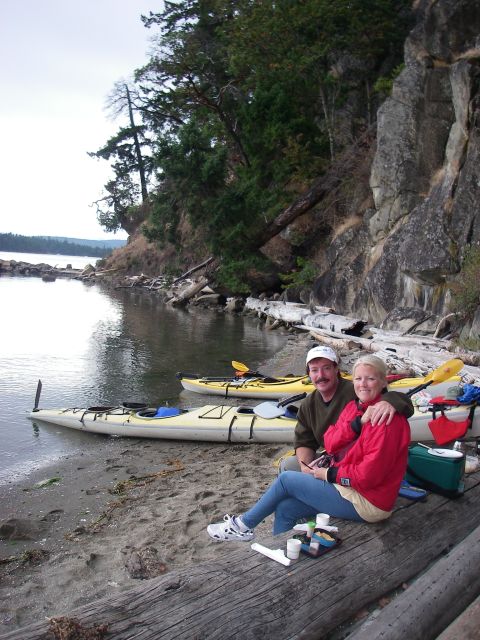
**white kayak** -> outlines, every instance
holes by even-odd
[[[222,405],[206,405],[199,408],[184,410],[166,407],[162,409],[145,409],[138,411],[133,411],[123,407],[105,407],[54,409],[35,409],[28,416],[32,420],[92,433],[134,437],[213,442],[284,443],[292,441],[296,420],[283,415],[275,418],[262,418],[255,414],[252,407],[237,407]],[[161,412],[165,415],[155,415]]]
[[[136,410],[123,407],[105,407],[50,409],[34,409],[28,416],[33,420],[82,431],[119,436],[183,440],[189,441],[263,443],[292,443],[296,421],[293,413],[269,418],[257,416],[254,407],[237,407],[222,405],[206,405],[199,408],[184,410],[173,408],[146,409]],[[433,437],[428,424],[432,417],[431,409],[425,413],[417,410],[409,420],[412,441],[432,441]],[[445,414],[449,420],[459,422],[467,419],[471,408],[467,406],[447,407]],[[474,415],[472,428],[467,429],[464,438],[480,437],[480,411]]]

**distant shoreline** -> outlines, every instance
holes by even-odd
[[[47,265],[50,269],[65,270],[70,265],[69,269],[81,271],[89,264],[94,266],[100,258],[93,256],[76,256],[60,254],[46,254],[28,253],[8,251],[0,251],[0,264],[9,264],[12,262],[22,266],[21,271],[27,270],[34,271],[38,271],[39,265]],[[7,270],[0,266],[0,274],[12,273],[17,270]],[[35,273],[21,273],[21,275],[39,275]]]

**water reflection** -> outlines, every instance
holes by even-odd
[[[283,346],[287,336],[265,330],[257,320],[193,308],[189,310],[167,308],[152,291],[107,290],[97,285],[87,285],[79,281],[58,279],[52,283],[45,283],[39,278],[0,277],[0,292],[3,312],[0,316],[2,347],[0,354],[0,392],[2,399],[2,411],[0,415],[0,481],[10,467],[20,461],[39,460],[79,446],[79,441],[68,432],[60,435],[59,430],[47,431],[33,426],[25,417],[33,405],[37,380],[42,378],[43,388],[40,406],[82,406],[118,404],[124,401],[144,401],[150,404],[181,403],[181,383],[174,377],[177,371],[213,374],[232,373],[231,359],[243,361],[253,368]],[[189,393],[188,405],[205,404],[206,397]],[[82,448],[93,442],[85,433]]]

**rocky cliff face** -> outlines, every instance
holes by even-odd
[[[405,44],[405,68],[394,84],[392,95],[380,108],[378,115],[377,146],[370,173],[370,187],[374,204],[357,222],[336,236],[326,249],[326,270],[316,281],[313,290],[316,303],[334,306],[338,312],[359,314],[391,328],[401,327],[404,317],[411,324],[424,323],[433,325],[448,311],[449,285],[459,272],[464,249],[469,244],[480,240],[480,0],[426,0],[415,4],[418,20]]]

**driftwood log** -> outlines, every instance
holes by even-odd
[[[342,544],[316,560],[302,555],[301,561],[289,567],[285,567],[252,551],[248,545],[232,543],[218,561],[191,566],[142,583],[138,587],[95,602],[71,612],[58,612],[58,615],[71,615],[86,627],[108,624],[108,636],[120,640],[136,637],[145,640],[165,640],[178,637],[191,640],[223,640],[228,637],[249,640],[264,638],[318,640],[381,597],[411,580],[450,550],[480,525],[480,472],[467,478],[467,491],[461,499],[452,500],[430,493],[426,502],[413,502],[399,498],[396,512],[390,521],[377,524],[338,522]],[[442,615],[442,624],[448,625],[456,616],[454,609],[427,599],[424,608],[425,619],[422,640],[434,640],[439,631],[432,621]],[[45,640],[49,621],[43,620],[35,624],[0,636],[2,640]],[[284,547],[286,535],[260,542],[272,548]],[[476,583],[469,588],[472,601],[480,592]],[[459,583],[458,588],[461,595],[465,587]]]
[[[205,287],[207,286],[209,281],[206,277],[202,276],[199,280],[193,283],[180,292],[178,295],[170,300],[169,303],[174,306],[179,306],[185,304],[193,297]]]
[[[340,352],[346,348],[353,349],[355,344],[359,349],[371,352],[386,361],[391,370],[401,370],[410,369],[413,374],[424,376],[428,372],[448,360],[455,358],[461,359],[465,364],[471,366],[465,368],[463,373],[468,374],[475,380],[480,380],[480,372],[478,368],[480,361],[480,354],[474,353],[468,353],[458,350],[450,351],[442,341],[431,337],[410,335],[406,336],[388,334],[388,339],[385,332],[379,332],[375,329],[371,329],[373,338],[358,337],[301,324],[295,327],[308,332],[316,340],[339,350]]]
[[[421,576],[403,593],[396,598],[376,616],[374,620],[364,624],[360,630],[349,637],[354,640],[423,640],[427,637],[435,637],[470,605],[480,591],[480,527],[479,526],[449,553],[437,562]],[[436,616],[424,615],[433,607]],[[476,639],[480,636],[477,618]],[[462,634],[454,637],[457,639],[466,637]]]
[[[436,640],[459,640],[460,638],[463,640],[478,640],[479,634],[480,608],[480,597],[476,597],[478,598],[457,618],[440,634]]]
[[[362,330],[367,323],[360,319],[348,317],[324,311],[312,312],[309,306],[299,303],[262,300],[256,298],[248,297],[245,304],[245,308],[289,324],[297,324],[308,325],[313,328],[321,328],[340,333],[355,335]]]
[[[375,353],[380,357],[387,360],[391,367],[400,369],[411,368],[413,373],[422,375],[449,359],[460,358],[465,364],[476,368],[480,366],[480,353],[460,349],[451,341],[432,336],[420,335],[390,331],[368,326],[366,322],[357,318],[351,318],[308,306],[304,304],[265,300],[249,297],[246,301],[245,307],[267,317],[293,326],[297,329],[310,332],[314,338],[340,350],[351,349],[356,345],[360,348]],[[471,375],[480,377],[480,371],[471,372]]]

